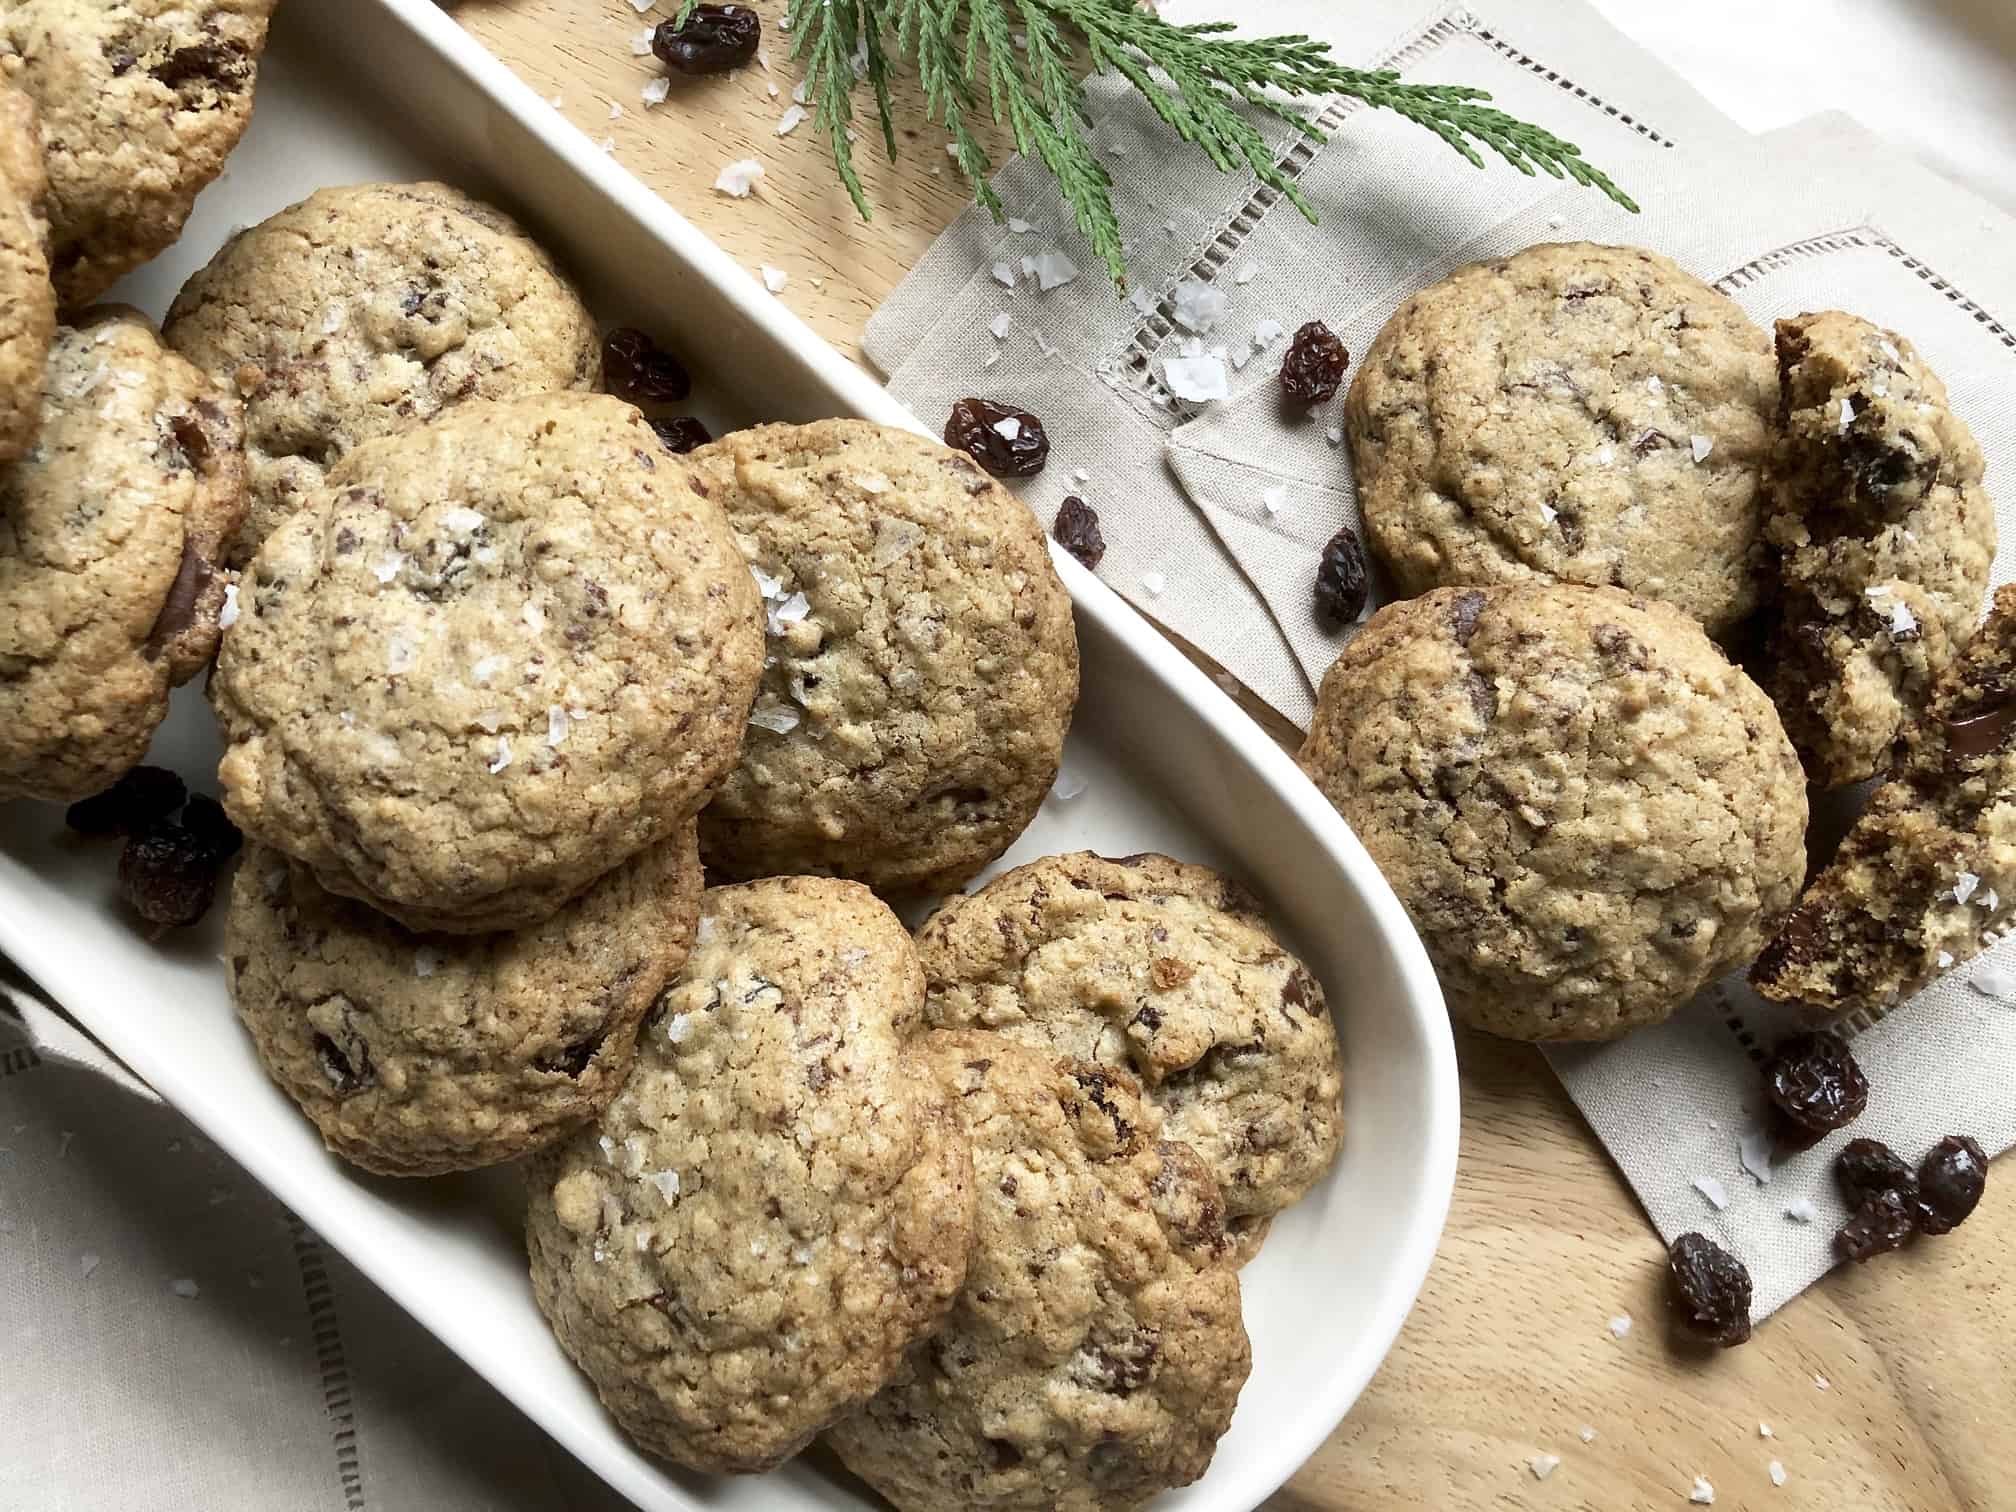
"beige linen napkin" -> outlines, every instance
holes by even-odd
[[[1499,164],[1481,172],[1393,115],[1334,101],[1318,115],[1331,137],[1318,148],[1276,120],[1261,125],[1322,217],[1317,228],[1247,175],[1219,175],[1199,153],[1171,150],[1165,127],[1126,89],[1096,78],[1089,87],[1097,141],[1113,170],[1136,303],[1119,297],[1062,216],[1054,187],[1024,160],[1011,161],[995,181],[1017,232],[969,209],[870,320],[863,345],[897,397],[928,423],[940,423],[956,399],[974,391],[1025,405],[1044,418],[1055,448],[1048,468],[1023,494],[1046,520],[1067,493],[1080,494],[1100,512],[1108,551],[1100,575],[1145,613],[1206,651],[1284,714],[1304,721],[1312,698],[1311,672],[1277,622],[1307,607],[1274,602],[1301,570],[1296,538],[1256,527],[1247,510],[1211,497],[1194,503],[1167,460],[1169,433],[1197,412],[1163,386],[1163,363],[1191,333],[1175,322],[1175,288],[1186,280],[1207,280],[1228,299],[1226,316],[1200,340],[1238,354],[1269,319],[1289,330],[1316,313],[1334,321],[1414,277],[1422,266],[1549,192],[1553,179],[1524,177]],[[1337,6],[1317,0],[1282,0],[1248,25],[1323,37],[1346,63],[1397,68],[1409,79],[1482,85],[1508,110],[1573,140],[1624,184],[1633,185],[1667,157],[1742,140],[1693,90],[1582,4],[1537,0],[1474,0],[1469,5],[1400,0]],[[1324,446],[1322,424],[1303,424],[1290,440],[1296,467],[1311,479],[1336,475],[1342,459]],[[1020,260],[1059,248],[1081,269],[1076,280],[1043,292]],[[1248,388],[1279,367],[1279,341],[1232,376]],[[1161,7],[1171,21],[1204,19],[1224,6],[1186,0]],[[1310,491],[1295,511],[1311,523],[1339,510]]]

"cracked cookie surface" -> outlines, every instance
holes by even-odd
[[[1027,508],[960,453],[907,432],[849,419],[802,426],[765,425],[725,437],[690,456],[709,497],[725,509],[765,595],[770,659],[741,763],[701,819],[707,864],[733,877],[806,871],[839,874],[891,891],[947,891],[970,878],[1020,836],[1054,780],[1078,690],[1078,659],[1070,599],[1051,566],[1041,527]]]
[[[1131,1072],[1163,1115],[1165,1136],[1195,1148],[1221,1189],[1230,1233],[1243,1251],[1255,1248],[1269,1217],[1296,1201],[1329,1169],[1343,1139],[1342,1076],[1337,1037],[1321,986],[1275,936],[1250,894],[1215,871],[1152,854],[1116,859],[1078,853],[1049,857],[1014,870],[939,909],[917,934],[928,983],[927,1014],[936,1028],[980,1027],[1038,1047]]]
[[[938,1030],[915,1043],[917,1068],[947,1092],[972,1145],[977,1231],[966,1283],[941,1331],[912,1351],[888,1387],[825,1436],[842,1461],[903,1512],[935,1512],[951,1506],[1038,1512],[1122,1512],[1205,1473],[1249,1371],[1250,1353],[1216,1185],[1189,1146],[1159,1138],[1159,1117],[1129,1076],[976,1030]]]
[[[322,190],[235,236],[183,286],[163,326],[166,341],[244,396],[253,500],[232,559],[248,561],[266,535],[320,485],[330,465],[361,442],[434,418],[461,401],[596,387],[600,374],[599,334],[579,296],[546,256],[508,216],[443,184],[358,184]]]
[[[1984,458],[1967,425],[1951,411],[1945,387],[1903,336],[1832,310],[1777,322],[1781,393],[1779,431],[1767,472],[1769,540],[1779,557],[1783,594],[1770,645],[1769,689],[1816,785],[1847,785],[1877,774],[1901,726],[1924,704],[1934,678],[1974,631],[1998,540],[1993,506],[1983,488]]]
[[[247,568],[209,690],[228,746],[219,770],[225,805],[245,833],[307,864],[327,889],[368,902],[412,928],[484,932],[536,923],[624,858],[673,834],[735,762],[763,654],[757,596],[722,513],[692,490],[683,460],[664,451],[639,413],[612,397],[554,394],[510,401],[469,400],[434,422],[362,444],[336,464],[316,499],[281,525]]]
[[[1986,622],[1939,676],[1926,709],[1907,721],[1889,765],[1887,778],[1751,971],[1751,983],[1765,996],[1831,1014],[1885,1006],[1917,992],[1941,972],[1983,951],[1986,931],[2005,929],[2016,910],[2016,584],[1997,589]]]
[[[528,1234],[534,1292],[556,1335],[620,1424],[647,1450],[698,1470],[751,1473],[772,1467],[875,1392],[947,1311],[966,1273],[974,1206],[971,1157],[943,1089],[917,1073],[904,1052],[921,1025],[923,974],[902,923],[863,887],[831,878],[781,878],[707,891],[693,953],[646,1023],[633,1074],[600,1119],[532,1165]]]
[[[1454,1016],[1476,1028],[1522,1040],[1605,1039],[1665,1018],[1716,976],[1754,956],[1791,906],[1804,876],[1807,794],[1797,757],[1767,697],[1677,608],[1606,589],[1538,584],[1491,589],[1445,589],[1380,609],[1327,672],[1299,763],[1353,827],[1419,929]]]
[[[1633,248],[1567,242],[1542,245],[1459,269],[1406,301],[1375,338],[1346,400],[1345,417],[1361,513],[1370,543],[1406,596],[1440,586],[1553,580],[1616,587],[1675,603],[1717,634],[1755,609],[1762,591],[1760,476],[1774,401],[1769,341],[1732,301],[1657,254]]]
[[[47,184],[39,122],[31,99],[0,81],[0,463],[17,459],[26,451],[40,422],[43,375],[56,324],[55,299],[48,264]]]
[[[276,0],[14,0],[0,8],[0,73],[37,102],[45,130],[54,283],[64,308],[88,304],[122,276],[176,241],[199,192],[216,177],[251,117],[256,72]]]
[[[243,431],[237,401],[160,343],[150,325],[136,313],[108,307],[77,326],[59,326],[44,374],[39,433],[25,457],[0,467],[0,798],[23,796],[66,802],[101,791],[139,761],[166,713],[170,691],[204,667],[216,645],[228,581],[218,565],[244,510]]]
[[[331,894],[276,852],[255,845],[237,870],[226,923],[225,961],[233,999],[268,1073],[316,1124],[330,1148],[354,1163],[385,1175],[428,1175],[498,1164],[546,1146],[606,1107],[629,1072],[639,1022],[688,953],[702,888],[694,825],[689,821],[678,834],[609,872],[552,917],[522,932],[473,935],[412,934],[364,905]]]

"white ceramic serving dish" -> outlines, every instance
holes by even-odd
[[[1458,1094],[1451,1039],[1432,971],[1400,907],[1353,836],[1279,748],[1142,619],[1072,559],[1057,564],[1076,602],[1084,689],[1066,763],[1088,785],[1074,801],[1052,800],[1003,865],[1074,847],[1123,854],[1153,849],[1224,867],[1251,883],[1328,989],[1346,1045],[1349,1134],[1343,1156],[1322,1187],[1281,1220],[1243,1280],[1254,1366],[1235,1419],[1206,1478],[1158,1506],[1242,1512],[1267,1498],[1331,1433],[1384,1357],[1423,1280],[1447,1211],[1457,1150]],[[181,244],[119,291],[158,317],[179,284],[229,233],[328,183],[434,175],[495,198],[524,216],[607,316],[651,327],[694,362],[700,413],[715,425],[845,414],[915,425],[874,382],[818,339],[752,278],[487,54],[430,0],[290,0],[281,8],[253,128],[222,181],[205,194]],[[688,1478],[634,1452],[550,1338],[530,1298],[508,1174],[405,1183],[366,1177],[338,1162],[261,1071],[226,999],[216,917],[188,934],[150,942],[116,899],[112,849],[70,841],[56,807],[0,804],[0,947],[97,1037],[504,1394],[640,1508],[865,1508],[872,1497],[813,1463],[738,1482]],[[184,689],[152,755],[214,791],[215,737],[199,697]]]

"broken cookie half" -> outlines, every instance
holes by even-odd
[[[1929,706],[1902,729],[1889,774],[1826,868],[1808,886],[1792,916],[1751,969],[1750,982],[1767,999],[1803,1003],[1824,1014],[1886,1005],[1915,993],[1936,975],[1985,948],[1984,932],[2003,927],[2016,909],[2016,583],[1997,589],[1986,621],[1932,686]]]

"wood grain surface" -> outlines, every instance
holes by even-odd
[[[1999,1163],[1980,1213],[1954,1236],[1830,1277],[1769,1320],[1747,1347],[1707,1355],[1675,1349],[1666,1336],[1661,1298],[1664,1250],[1620,1177],[1531,1048],[1459,1036],[1465,1110],[1460,1170],[1446,1234],[1421,1299],[1388,1360],[1349,1418],[1270,1506],[1280,1512],[1395,1512],[1399,1509],[1667,1509],[1686,1506],[1697,1475],[1713,1484],[1716,1506],[1807,1512],[1977,1512],[2016,1508],[2016,1298],[2001,1280],[2003,1256],[2016,1246],[2016,1172]],[[891,166],[864,132],[860,160],[876,218],[857,218],[808,125],[781,139],[775,133],[796,76],[774,0],[760,0],[771,68],[676,84],[669,103],[645,113],[637,92],[657,66],[630,54],[630,37],[670,12],[671,0],[641,17],[627,0],[459,0],[454,14],[563,112],[745,265],[781,267],[791,280],[780,298],[850,357],[866,318],[966,201],[962,186],[908,91],[899,97],[905,152]],[[756,155],[768,170],[756,196],[736,201],[711,190],[721,164]],[[1635,1320],[1626,1338],[1613,1338],[1607,1320],[1625,1312]],[[1561,1463],[1542,1481],[1528,1467],[1543,1452]],[[1782,1488],[1767,1473],[1774,1458],[1785,1467]]]

